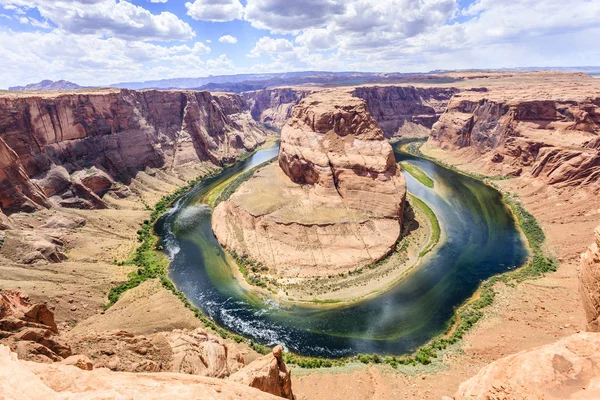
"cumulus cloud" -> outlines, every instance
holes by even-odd
[[[326,50],[334,48],[338,43],[336,36],[330,31],[326,29],[318,28],[312,28],[301,32],[303,33],[296,37],[295,42],[298,44],[306,47],[310,50]]]
[[[238,40],[237,38],[230,35],[224,35],[219,38],[219,42],[231,44],[234,44],[238,42]]]
[[[192,3],[188,2],[184,4],[187,9],[187,15],[197,20],[219,22],[224,22],[242,18],[244,8],[239,0],[196,0]]]
[[[278,0],[248,0],[245,11],[245,19],[249,21],[253,26],[259,29],[265,29],[275,33],[297,32],[300,30],[312,27],[317,27],[325,25],[334,16],[343,14],[345,9],[344,2],[337,0],[308,0],[300,1]]]
[[[41,16],[67,32],[79,34],[102,34],[123,39],[156,40],[188,40],[194,37],[195,33],[189,25],[170,12],[165,12],[155,15],[144,8],[123,0],[73,0],[69,1],[33,0],[0,0],[0,4],[4,4],[15,7],[36,8]]]
[[[250,57],[258,57],[262,54],[266,53],[267,54],[282,53],[291,52],[295,49],[292,43],[286,39],[282,38],[276,38],[276,39],[266,36],[260,38],[255,45],[248,55]]]

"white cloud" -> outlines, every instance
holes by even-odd
[[[341,15],[345,10],[344,2],[337,0],[308,0],[300,1],[278,0],[248,0],[245,11],[244,18],[250,22],[253,26],[259,29],[265,29],[275,33],[295,32],[312,27],[319,27],[324,25],[336,15]]]
[[[329,30],[320,28],[311,28],[304,31],[296,37],[295,42],[300,45],[305,46],[310,50],[326,50],[334,48],[338,43],[337,38]]]
[[[149,0],[153,3],[165,3],[169,0]]]
[[[282,53],[291,52],[295,49],[291,42],[286,39],[280,38],[273,39],[273,38],[265,36],[260,38],[255,45],[248,55],[250,57],[258,57],[264,53],[270,54],[277,53]]]
[[[219,38],[219,42],[231,44],[234,44],[238,42],[238,40],[237,38],[230,35],[224,35]]]
[[[18,6],[28,8],[37,8],[41,16],[66,31],[78,34],[103,34],[109,36],[133,40],[188,40],[194,37],[195,33],[189,25],[170,12],[165,12],[155,15],[144,8],[123,0],[73,0],[69,1],[31,0],[0,0],[0,4],[4,3],[10,6]]]
[[[229,21],[242,18],[244,8],[239,0],[196,0],[192,3],[186,1],[185,6],[187,9],[187,15],[197,20],[219,22]]]

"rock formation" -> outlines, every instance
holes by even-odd
[[[477,399],[593,399],[600,398],[600,372],[598,368],[600,361],[600,333],[579,333],[551,344],[524,351],[498,360],[481,369],[477,375],[461,384],[454,398],[458,400]]]
[[[600,227],[597,227],[594,233],[594,242],[585,253],[581,255],[581,266],[579,280],[579,290],[581,294],[584,309],[586,313],[589,331],[600,332]]]
[[[243,97],[247,99],[249,104],[252,117],[256,120],[278,129],[281,129],[292,115],[293,108],[303,99],[313,91],[307,89],[287,88],[277,88],[275,89],[269,89],[247,92],[243,93]]]
[[[368,112],[364,101],[341,91],[314,93],[294,108],[293,117],[282,130],[278,165],[270,165],[257,171],[254,177],[242,185],[234,195],[215,209],[213,216],[213,229],[220,242],[228,249],[271,267],[270,273],[286,276],[311,276],[342,272],[377,261],[389,253],[399,238],[406,190],[404,179],[396,165],[392,149],[385,139],[383,133]]]
[[[50,400],[116,398],[170,399],[175,400],[199,399],[214,400],[222,399],[235,400],[274,400],[280,398],[251,387],[225,380],[184,374],[166,373],[140,373],[114,372],[107,369],[94,369],[90,371],[62,363],[44,364],[19,360],[6,346],[0,345],[0,392],[5,400],[36,400],[42,398]]]
[[[252,119],[245,100],[237,95],[184,91],[163,91],[100,90],[83,93],[56,95],[8,95],[0,99],[0,206],[5,212],[30,211],[36,208],[54,205],[83,208],[105,208],[102,198],[108,191],[120,189],[114,180],[127,183],[136,173],[148,167],[169,168],[192,162],[208,161],[218,165],[232,161],[243,152],[253,149],[265,140],[267,132]]]
[[[600,87],[593,78],[577,76],[551,77],[541,82],[542,75],[535,84],[518,86],[492,86],[489,91],[464,91],[454,96],[450,102],[447,110],[433,128],[429,143],[457,153],[464,160],[486,161],[485,168],[492,173],[502,175],[527,175],[557,187],[598,187],[597,183],[600,176],[600,159],[597,136],[600,132]],[[572,78],[570,86],[557,80]]]
[[[58,331],[53,314],[45,304],[30,304],[27,298],[17,292],[7,291],[0,291],[0,343],[6,344],[19,355],[19,358],[41,362],[50,362],[62,360],[72,354],[70,346],[56,337]]]
[[[381,87],[359,87],[353,91],[354,96],[364,99],[371,114],[388,138],[398,136],[402,137],[427,136],[433,125],[445,111],[452,96],[460,91],[455,88],[418,88],[411,86],[383,86]]]
[[[293,400],[294,396],[292,390],[291,372],[285,364],[282,358],[282,352],[283,350],[281,346],[276,346],[273,350],[272,354],[267,355],[257,359],[241,370],[230,377],[229,380],[253,387],[265,392],[288,399]]]

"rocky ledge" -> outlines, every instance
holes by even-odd
[[[240,255],[244,255],[269,267],[271,273],[280,276],[320,276],[342,272],[379,261],[392,250],[400,235],[406,189],[404,178],[396,165],[392,149],[375,121],[368,112],[364,101],[342,91],[318,92],[306,98],[294,109],[293,116],[283,128],[278,163],[262,168],[233,195],[214,210],[213,229],[222,246]]]
[[[471,163],[474,168],[489,174],[505,176],[524,176],[558,188],[582,188],[590,187],[597,190],[600,173],[600,139],[600,85],[597,79],[581,74],[538,73],[534,74],[522,74],[518,85],[513,82],[485,82],[491,86],[477,90],[467,90],[453,96],[447,109],[433,128],[428,145],[448,151],[463,162]]]

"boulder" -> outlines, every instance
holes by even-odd
[[[292,400],[294,397],[292,390],[291,372],[286,365],[282,358],[282,346],[277,346],[273,349],[272,353],[257,359],[244,368],[230,376],[229,380],[253,387],[265,392],[281,397]]]

